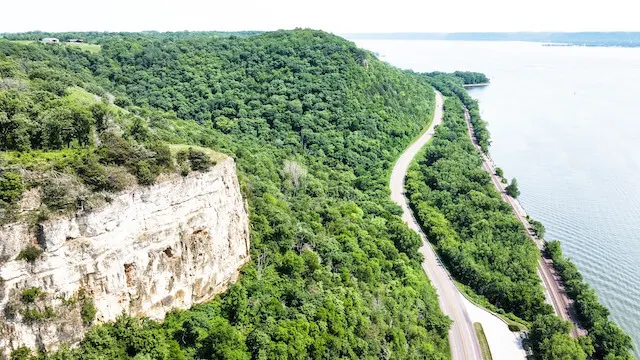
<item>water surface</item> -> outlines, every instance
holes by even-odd
[[[522,205],[532,217],[543,222],[547,228],[546,239],[560,239],[564,253],[576,263],[588,283],[595,288],[602,302],[611,310],[613,319],[633,337],[636,349],[640,343],[640,215],[640,186],[635,186],[640,177],[640,107],[636,106],[640,85],[640,49],[628,48],[548,47],[533,43],[500,42],[358,40],[357,45],[379,53],[382,59],[396,66],[422,72],[465,70],[484,72],[491,80],[491,86],[470,90],[471,95],[479,100],[483,118],[488,121],[492,139],[491,156],[509,178],[516,177],[520,185]]]

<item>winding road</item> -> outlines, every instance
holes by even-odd
[[[405,179],[407,171],[413,159],[420,150],[432,137],[435,131],[435,126],[442,122],[443,110],[443,96],[436,91],[436,102],[433,121],[425,132],[401,154],[392,171],[390,182],[391,194],[391,199],[402,208],[404,221],[422,238],[423,244],[420,250],[424,257],[422,266],[427,275],[434,286],[439,296],[440,307],[444,313],[454,320],[449,333],[449,340],[453,360],[482,360],[481,352],[472,321],[463,302],[463,297],[459,292],[440,260],[435,253],[414,217],[404,194]]]
[[[403,212],[402,219],[421,237],[423,245],[420,250],[424,257],[422,266],[438,294],[440,307],[444,313],[452,319],[453,323],[449,331],[449,338],[452,360],[482,360],[482,355],[473,324],[478,323],[482,324],[493,360],[511,360],[526,359],[526,354],[522,346],[522,334],[509,331],[507,324],[502,320],[490,312],[472,303],[460,293],[448,272],[431,246],[411,211],[404,193],[405,178],[408,169],[414,158],[420,150],[434,135],[436,126],[442,122],[444,101],[441,93],[436,92],[436,100],[433,120],[428,129],[401,154],[392,171],[390,181],[391,199],[400,206]]]

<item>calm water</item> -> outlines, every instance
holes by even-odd
[[[595,288],[602,302],[611,310],[613,319],[633,337],[637,349],[640,342],[640,189],[637,183],[640,178],[640,107],[637,100],[640,90],[640,49],[563,47],[546,47],[532,43],[432,41],[368,41],[357,41],[358,45],[381,54],[383,60],[402,68],[410,68],[416,71],[443,71],[466,70],[484,72],[491,80],[491,85],[483,89],[473,89],[470,94],[479,99],[483,118],[488,121],[493,142],[489,153],[509,178],[517,177],[522,194],[520,200],[529,214],[547,226],[547,239],[560,239],[564,251],[579,267],[588,283]]]

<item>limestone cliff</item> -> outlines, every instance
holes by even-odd
[[[33,227],[18,222],[0,227],[0,346],[5,357],[10,350],[21,345],[52,349],[63,343],[75,343],[80,340],[87,327],[82,315],[85,304],[85,320],[92,315],[91,302],[97,311],[93,323],[114,320],[121,312],[161,319],[170,309],[187,307],[209,300],[224,290],[230,281],[235,281],[239,268],[249,260],[249,234],[246,208],[241,196],[233,160],[227,157],[206,173],[194,172],[185,177],[175,175],[154,186],[136,188],[114,195],[109,203],[99,210],[45,220]],[[18,260],[20,252],[33,244],[45,251],[34,261]]]

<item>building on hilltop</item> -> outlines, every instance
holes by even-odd
[[[59,43],[59,39],[55,38],[43,38],[41,41],[41,42],[46,43]]]
[[[71,43],[83,43],[85,42],[81,39],[69,39],[68,42]]]

